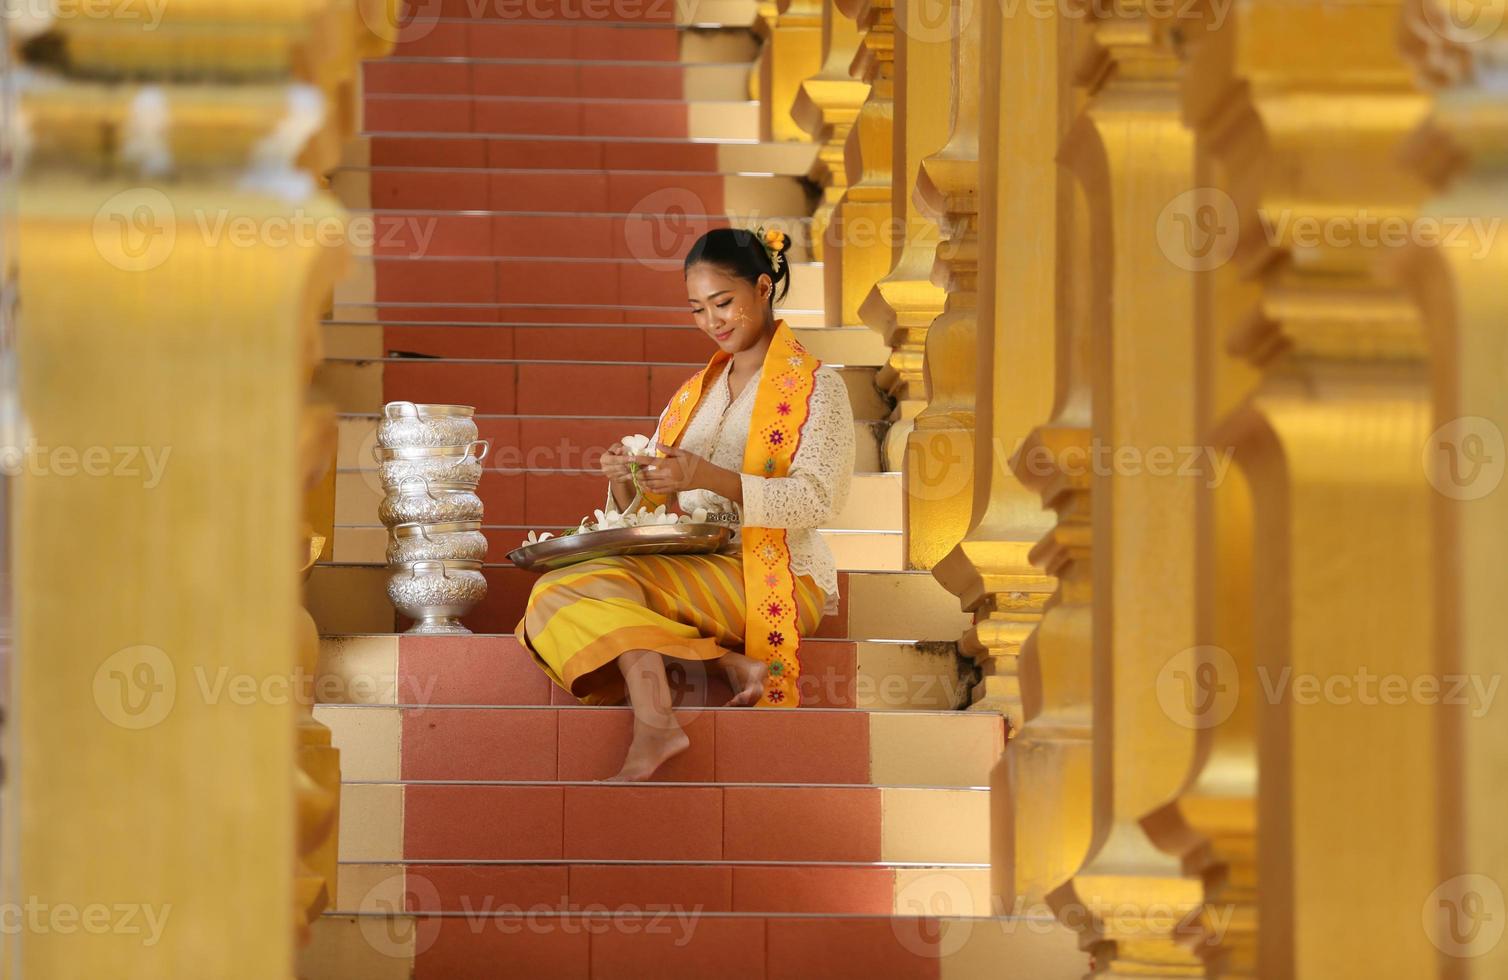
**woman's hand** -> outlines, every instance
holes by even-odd
[[[640,484],[644,490],[661,495],[668,495],[683,491],[709,487],[707,482],[713,471],[721,469],[703,457],[676,447],[658,442],[657,446],[664,456],[639,456],[629,457],[629,461],[640,464]]]
[[[631,465],[635,460],[621,442],[616,443],[602,454],[600,462],[601,472],[613,483],[624,485],[632,483],[633,477]]]

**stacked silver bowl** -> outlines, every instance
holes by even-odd
[[[374,453],[384,494],[378,514],[389,531],[387,558],[389,564],[388,595],[397,610],[415,621],[408,633],[470,633],[459,620],[485,597],[488,586],[481,570],[488,545],[482,530],[482,503],[476,491],[490,443],[479,439],[472,406],[391,402],[385,406]]]

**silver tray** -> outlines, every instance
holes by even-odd
[[[710,523],[683,523],[672,525],[662,525],[581,532],[519,547],[509,553],[509,560],[520,569],[544,571],[598,558],[621,555],[714,553],[732,538],[733,530],[729,525]]]

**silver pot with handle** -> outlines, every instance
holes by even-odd
[[[392,527],[387,550],[387,559],[390,564],[396,564],[435,560],[484,561],[489,541],[481,530],[481,521],[465,522],[400,524]]]
[[[390,492],[416,477],[431,483],[464,484],[474,487],[480,480],[483,470],[482,463],[490,449],[489,440],[475,440],[462,446],[390,448],[374,447],[373,454],[378,464],[379,478],[385,492]]]
[[[378,428],[378,444],[384,448],[420,448],[463,447],[477,440],[478,428],[474,418],[475,408],[462,405],[414,403],[403,400],[386,403]]]
[[[430,524],[464,522],[481,522],[483,514],[483,503],[473,484],[432,482],[420,477],[410,477],[388,492],[379,503],[379,517],[383,524],[390,528],[403,524]]]
[[[392,566],[387,585],[388,596],[399,612],[416,621],[407,633],[422,634],[460,634],[471,633],[459,620],[486,597],[487,585],[480,561],[455,561],[447,560],[404,563]]]

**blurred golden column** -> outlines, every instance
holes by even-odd
[[[1198,451],[1193,394],[1195,357],[1193,277],[1156,234],[1167,208],[1193,186],[1193,134],[1182,124],[1178,62],[1146,13],[1118,12],[1089,19],[1076,47],[1075,80],[1083,87],[1084,103],[1059,152],[1082,186],[1087,229],[1088,356],[1092,411],[1089,466],[1093,565],[1092,645],[1093,697],[1092,837],[1088,857],[1069,882],[1048,898],[1062,920],[1077,928],[1105,976],[1200,976],[1202,963],[1180,941],[1179,920],[1197,908],[1203,890],[1185,874],[1179,858],[1155,847],[1141,821],[1174,798],[1193,760],[1194,731],[1153,694],[1157,680],[1194,649],[1194,521],[1197,480],[1185,465]]]
[[[940,238],[931,280],[946,292],[944,311],[928,329],[922,371],[926,401],[908,437],[902,468],[905,474],[904,529],[909,567],[930,568],[953,548],[967,530],[973,502],[976,357],[978,342],[978,250],[980,45],[981,17],[974,0],[951,4],[951,133],[945,147],[921,161],[915,189],[916,210],[937,227]]]
[[[1431,527],[1433,496],[1422,463],[1430,433],[1430,363],[1420,319],[1376,230],[1412,224],[1426,189],[1400,163],[1399,147],[1428,109],[1398,52],[1398,6],[1385,3],[1342,5],[1266,1],[1239,6],[1191,51],[1186,104],[1203,142],[1219,157],[1229,195],[1205,192],[1217,234],[1188,239],[1197,258],[1221,249],[1259,292],[1239,312],[1214,303],[1226,344],[1258,373],[1254,390],[1222,418],[1216,439],[1233,447],[1250,493],[1252,673],[1242,676],[1241,651],[1206,650],[1186,660],[1182,692],[1193,725],[1209,728],[1236,709],[1237,729],[1216,739],[1238,746],[1245,720],[1232,693],[1255,676],[1257,766],[1256,976],[1415,978],[1446,975],[1445,958],[1425,926],[1442,879],[1441,773],[1446,725],[1439,709],[1411,696],[1391,704],[1366,693],[1366,679],[1434,676],[1435,539]],[[1220,787],[1206,779],[1195,825],[1238,827],[1249,767],[1236,752],[1230,816],[1209,820]]]
[[[801,83],[821,68],[822,21],[823,11],[820,0],[767,0],[759,4],[754,30],[763,40],[755,80],[757,87],[756,97],[760,103],[761,140],[810,142],[813,136],[800,126],[791,113]]]
[[[17,364],[29,446],[42,460],[16,479],[17,703],[27,705],[6,737],[23,747],[4,793],[8,898],[63,913],[85,928],[6,931],[7,976],[265,977],[289,974],[294,936],[333,897],[339,769],[329,732],[308,711],[317,637],[299,602],[299,569],[315,557],[319,536],[307,533],[304,494],[330,456],[333,420],[328,410],[306,409],[309,373],[319,356],[316,320],[345,262],[345,212],[314,187],[355,119],[351,85],[359,55],[380,53],[396,3],[288,2],[268,8],[192,0],[163,8],[158,24],[61,7],[30,68],[16,126],[26,150],[19,233],[21,309]],[[86,528],[89,548],[70,548]]]
[[[893,352],[876,377],[876,384],[896,401],[881,456],[886,470],[900,470],[913,418],[926,405],[922,366],[927,330],[942,312],[947,294],[930,280],[940,233],[936,223],[920,212],[912,200],[921,160],[939,151],[948,141],[950,118],[938,108],[949,104],[952,67],[951,19],[933,20],[940,8],[946,15],[952,5],[939,5],[933,0],[895,0],[894,65],[898,85],[893,97],[890,214],[884,237],[891,247],[890,270],[874,283],[858,309],[860,320],[880,333]],[[963,11],[973,13],[972,0]]]
[[[890,242],[886,233],[891,214],[894,90],[894,0],[835,0],[838,12],[856,21],[858,43],[849,72],[869,86],[867,95],[847,135],[844,154],[847,187],[823,230],[824,302],[827,326],[852,326],[860,324],[859,307],[877,281],[889,271],[892,261]]]
[[[1185,708],[1184,721],[1196,733],[1195,763],[1177,799],[1143,820],[1150,838],[1162,849],[1181,858],[1186,873],[1200,876],[1204,898],[1198,914],[1188,924],[1185,939],[1211,976],[1256,978],[1257,882],[1257,727],[1262,712],[1252,636],[1252,504],[1245,476],[1230,463],[1235,449],[1221,423],[1251,394],[1259,378],[1257,370],[1228,347],[1232,330],[1259,301],[1260,290],[1229,257],[1238,236],[1228,202],[1233,182],[1225,157],[1246,151],[1222,146],[1222,138],[1232,131],[1206,115],[1224,108],[1185,86],[1185,123],[1197,131],[1194,186],[1164,215],[1159,237],[1193,277],[1197,361],[1193,382],[1198,440],[1204,451],[1196,502],[1195,647],[1183,664],[1159,676],[1159,696]],[[1217,10],[1207,8],[1203,20],[1183,24],[1184,62],[1218,31]]]
[[[1430,115],[1407,141],[1405,162],[1428,181],[1433,193],[1419,215],[1420,234],[1402,263],[1410,290],[1420,308],[1434,363],[1431,432],[1423,449],[1436,533],[1432,574],[1438,614],[1439,671],[1486,687],[1504,676],[1508,634],[1508,568],[1502,559],[1502,543],[1508,540],[1508,488],[1503,487],[1508,391],[1503,379],[1508,359],[1508,247],[1502,235],[1508,220],[1508,101],[1498,81],[1508,53],[1508,7],[1499,0],[1473,8],[1413,1],[1404,10],[1403,31],[1415,70],[1436,89]],[[1442,707],[1445,729],[1439,755],[1444,866],[1425,906],[1428,937],[1448,959],[1447,977],[1478,980],[1508,976],[1508,942],[1503,941],[1508,885],[1508,853],[1502,846],[1502,816],[1508,804],[1508,740],[1504,740],[1503,708],[1473,696]]]
[[[286,975],[292,951],[295,786],[294,729],[299,681],[292,645],[299,611],[296,535],[300,523],[296,439],[303,389],[297,365],[303,292],[320,271],[315,250],[210,245],[200,219],[267,222],[287,217],[284,203],[192,182],[164,190],[127,180],[84,182],[54,174],[25,188],[21,228],[20,384],[24,408],[37,446],[138,449],[136,470],[86,478],[61,466],[23,474],[17,481],[14,548],[18,641],[16,741],[21,744],[7,810],[17,848],[16,894],[54,908],[132,907],[138,924],[162,919],[161,935],[120,929],[96,933],[28,929],[6,937],[18,976],[261,977]],[[72,548],[81,527],[94,528],[86,548]]]
[[[981,58],[979,173],[979,278],[975,392],[974,495],[970,526],[963,539],[933,566],[933,574],[973,616],[973,624],[960,640],[960,651],[976,660],[983,676],[975,688],[973,708],[1003,712],[1012,730],[1021,724],[1021,698],[1016,661],[1023,643],[1038,622],[1054,581],[1031,564],[1028,552],[1050,527],[1050,516],[1004,461],[1051,409],[1054,366],[1058,196],[1067,184],[1054,157],[1067,115],[1067,94],[1049,80],[1059,79],[1059,31],[1068,29],[1059,16],[1006,16],[998,3],[980,3]]]
[[[814,261],[826,261],[825,236],[832,213],[849,185],[844,158],[848,135],[869,92],[869,84],[851,76],[850,69],[859,43],[859,31],[855,21],[836,7],[835,0],[823,0],[821,9],[822,53],[819,72],[801,81],[792,108],[793,120],[821,146],[808,178],[821,188],[821,199],[813,215],[809,234]],[[826,325],[840,326],[838,311],[828,306]]]

